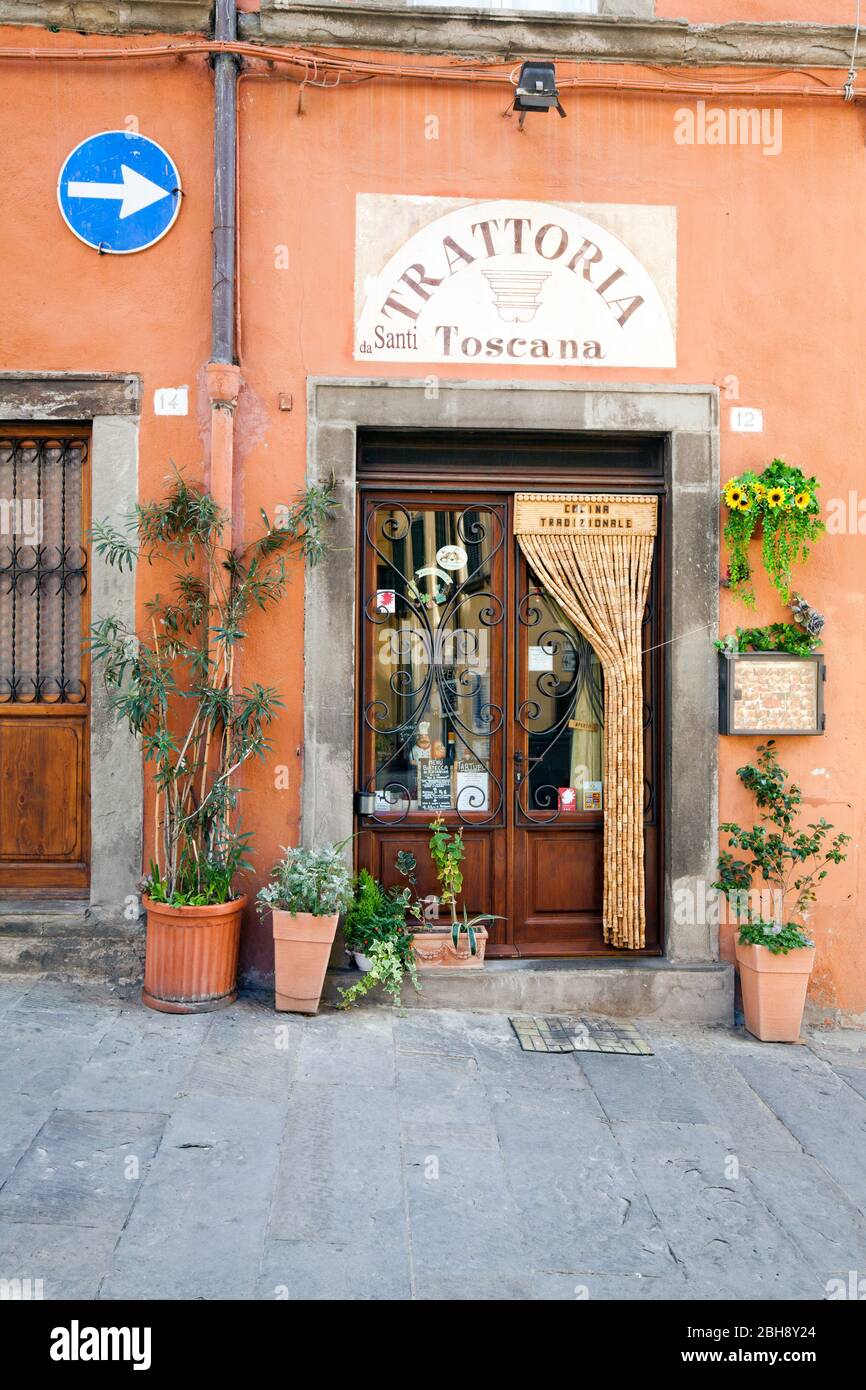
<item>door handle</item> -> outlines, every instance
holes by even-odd
[[[518,750],[513,754],[513,760],[515,767],[515,785],[520,786],[528,767],[540,761],[540,757],[527,757],[522,751]]]

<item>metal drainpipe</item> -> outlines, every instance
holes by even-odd
[[[237,60],[233,54],[217,53],[214,59],[214,195],[212,314],[212,353],[207,369],[208,393],[211,405],[210,491],[223,510],[230,514],[232,510],[233,476],[234,416],[240,384],[240,369],[235,363],[235,234],[237,87]],[[220,41],[234,41],[237,37],[237,0],[216,0],[214,38]],[[231,525],[223,531],[223,544],[232,547]]]
[[[212,319],[212,362],[234,363],[235,223],[237,88],[237,60],[233,54],[217,53],[214,59],[215,87],[214,122],[214,209]],[[214,37],[218,41],[237,41],[237,0],[216,0]]]

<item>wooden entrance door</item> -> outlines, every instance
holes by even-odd
[[[566,956],[610,954],[602,935],[603,720],[604,696],[601,669],[594,652],[532,575],[512,535],[512,495],[499,492],[419,489],[401,494],[371,491],[362,495],[359,520],[359,662],[356,820],[360,862],[388,886],[402,882],[395,866],[397,851],[410,850],[419,862],[418,887],[422,896],[437,891],[427,849],[430,822],[440,810],[449,826],[463,826],[465,847],[463,904],[471,912],[495,912],[489,949],[491,956]],[[661,644],[656,642],[657,573],[645,619],[645,735],[647,758],[646,814],[648,927],[647,951],[659,950],[657,781]]]
[[[89,884],[89,664],[84,649],[88,626],[89,433],[80,427],[0,426],[0,897],[85,897]]]

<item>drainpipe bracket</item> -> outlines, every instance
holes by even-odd
[[[241,381],[240,367],[236,364],[211,361],[207,364],[206,373],[208,396],[212,407],[232,410],[236,407]]]

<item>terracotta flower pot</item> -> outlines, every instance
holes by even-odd
[[[274,910],[272,914],[275,957],[275,1006],[277,1010],[313,1014],[317,1012],[338,921],[340,914],[318,915]]]
[[[466,932],[459,933],[457,948],[453,943],[451,923],[434,924],[426,930],[413,933],[413,944],[418,968],[477,969],[482,966],[489,932],[483,927],[475,929],[477,952],[473,957]]]
[[[245,895],[224,904],[199,907],[173,907],[154,902],[146,895],[143,900],[147,913],[145,975],[141,1002],[155,1010],[173,1013],[194,1013],[215,1010],[233,1002],[237,994],[236,983],[241,921],[248,899]]]
[[[741,945],[736,944],[736,956],[739,968],[746,1029],[762,1041],[795,1042],[799,1039],[808,984],[815,957],[815,947],[797,947],[786,954],[774,954],[766,947],[754,944]]]

